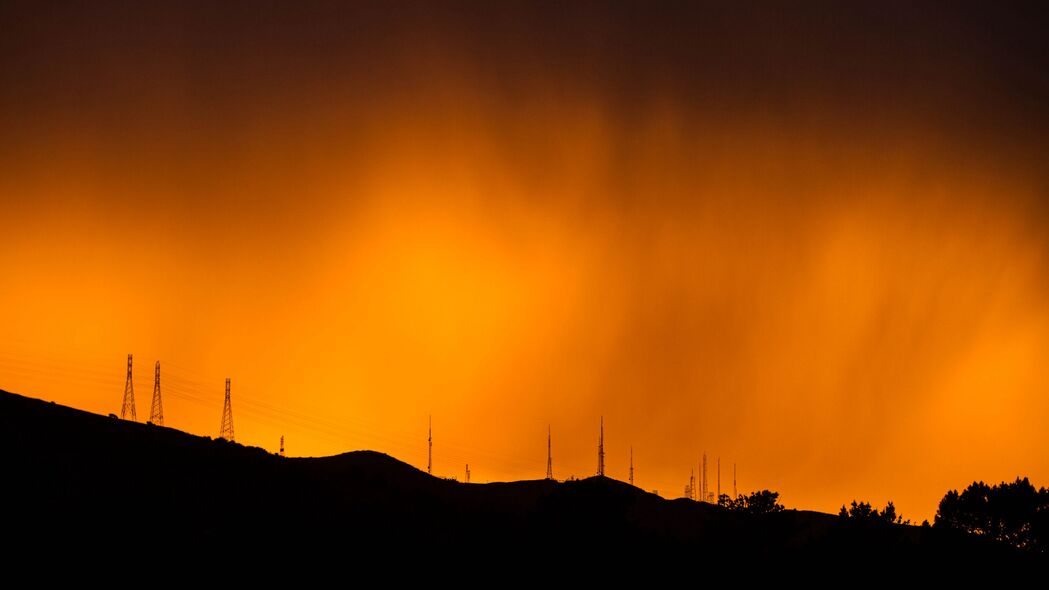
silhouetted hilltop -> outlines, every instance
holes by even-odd
[[[355,553],[438,554],[485,551],[520,560],[544,554],[565,556],[581,547],[709,557],[746,559],[795,558],[866,560],[880,557],[937,558],[973,555],[983,558],[1012,556],[1010,551],[958,535],[912,526],[849,527],[830,514],[789,510],[774,514],[748,515],[686,500],[666,500],[616,480],[595,477],[566,483],[542,480],[470,485],[436,478],[380,452],[361,451],[321,458],[281,458],[263,450],[165,428],[119,420],[0,391],[0,442],[3,452],[5,531],[30,547],[100,548],[100,543],[132,539],[137,546],[156,544],[186,552],[233,548],[265,552],[351,551]]]

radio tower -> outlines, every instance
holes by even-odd
[[[225,399],[220,433],[220,437],[233,443],[234,439],[234,433],[230,392],[230,379],[227,377],[225,387]]]
[[[708,490],[707,481],[707,457],[704,451],[702,458],[702,464],[701,487],[701,500],[705,502],[707,499]]]
[[[284,439],[284,435],[281,435],[280,442],[280,447],[279,456],[284,457],[285,457]]]
[[[546,471],[546,480],[554,480],[552,469],[552,455],[551,432],[549,424],[548,427],[548,457]]]
[[[633,458],[632,445],[630,448],[630,458],[629,479],[630,486],[634,486],[634,467]]]
[[[736,463],[733,463],[733,499],[736,499],[738,496],[737,492],[736,477]]]
[[[429,417],[428,442],[428,456],[427,473],[432,476],[432,416]]]
[[[129,419],[132,421],[137,421],[136,414],[136,407],[134,397],[132,373],[132,354],[128,354],[127,365],[127,373],[126,382],[121,411],[121,419]]]
[[[717,459],[717,502],[720,503],[721,490],[720,485],[720,456]]]
[[[692,500],[696,500],[696,480],[694,471],[694,467],[691,472],[690,478],[690,482],[686,489],[688,499]]]
[[[603,415],[601,418],[598,451],[598,470],[597,475],[602,478],[605,474],[604,460],[605,456],[603,444]]]
[[[465,472],[465,483],[470,483],[470,470],[468,462],[466,465]]]
[[[151,413],[149,422],[162,427],[164,420],[162,407],[160,383],[160,364],[158,360],[155,365],[155,378],[154,389],[151,408]]]

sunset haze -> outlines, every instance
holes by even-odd
[[[732,493],[732,466],[737,463],[739,492],[771,488],[791,507],[833,512],[853,499],[894,503],[907,519],[932,519],[943,493],[976,480],[1049,479],[1049,45],[1034,4],[898,3],[743,3],[227,2],[58,4],[4,2],[0,9],[0,198],[0,388],[104,414],[120,413],[127,353],[133,354],[139,420],[148,415],[155,361],[160,360],[166,426],[218,437],[226,377],[230,378],[237,442],[277,451],[282,434],[291,456],[318,456],[371,448],[426,469],[428,417],[433,416],[433,473],[480,482],[543,478],[549,424],[557,479],[595,474],[599,419],[604,418],[607,475],[626,481],[633,447],[637,486],[677,498],[706,451],[712,492],[721,458],[721,492]]]

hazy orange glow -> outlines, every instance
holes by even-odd
[[[526,54],[496,76],[474,48],[452,44],[453,33],[422,27],[416,47],[362,62],[394,74],[335,75],[324,68],[294,74],[300,56],[271,67],[289,79],[275,85],[252,55],[235,53],[239,79],[187,75],[207,62],[161,40],[145,58],[104,47],[97,64],[60,56],[36,69],[6,61],[6,82],[28,75],[30,90],[7,92],[0,152],[0,208],[5,224],[0,259],[0,387],[102,413],[119,412],[127,352],[135,353],[138,415],[148,415],[154,359],[162,362],[167,425],[216,437],[226,376],[231,377],[237,440],[275,450],[283,433],[290,455],[322,455],[370,447],[425,468],[427,415],[433,414],[435,472],[458,477],[469,462],[474,481],[543,477],[547,424],[552,425],[556,476],[593,474],[598,418],[604,415],[609,475],[626,480],[628,448],[633,445],[639,486],[677,497],[703,452],[722,459],[722,491],[731,492],[731,465],[739,463],[739,489],[775,488],[788,506],[832,511],[851,499],[894,500],[905,516],[930,519],[943,492],[976,479],[1049,478],[1043,428],[1049,418],[1049,275],[1045,146],[1011,117],[1006,123],[975,113],[936,115],[940,98],[984,83],[965,79],[893,102],[894,89],[877,87],[872,105],[808,84],[778,101],[719,96],[697,104],[693,90],[655,75],[627,99],[601,71],[574,77]],[[32,78],[38,71],[61,80],[91,80],[87,89]],[[94,38],[53,49],[71,53]]]

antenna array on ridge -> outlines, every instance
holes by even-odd
[[[694,471],[686,488],[686,497],[707,502],[719,502],[721,497],[720,464],[720,457],[717,458],[717,496],[708,490],[707,467],[707,455],[703,452],[699,482]],[[128,353],[126,382],[120,418],[137,422],[133,385],[133,355]],[[160,361],[155,362],[154,387],[149,423],[163,427],[164,421],[160,382]],[[225,385],[225,396],[220,434],[220,438],[233,442],[234,438],[231,397],[231,379],[227,377]],[[603,416],[601,416],[599,430],[597,476],[605,477],[605,458]],[[548,424],[546,478],[553,481],[552,452],[552,431]],[[428,431],[428,446],[427,473],[432,475],[432,417],[430,417]],[[635,486],[635,471],[632,445],[629,460],[629,484]],[[737,486],[737,467],[733,462],[732,484],[734,497],[738,497]],[[279,456],[285,457],[284,435],[280,436]],[[469,483],[471,474],[469,464],[466,464],[465,481]]]

